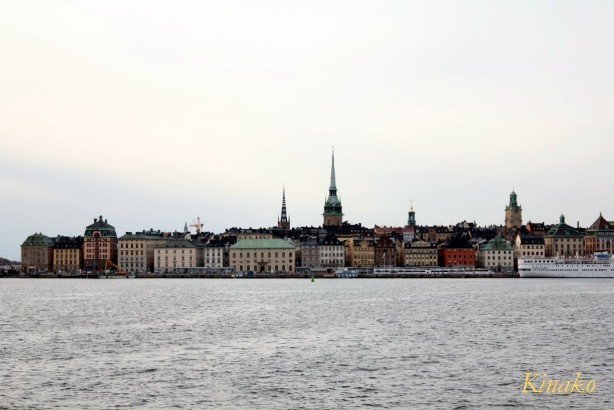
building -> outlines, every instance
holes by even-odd
[[[521,258],[541,258],[545,257],[545,248],[544,239],[543,235],[532,235],[520,234],[516,236],[515,245],[515,253],[516,259]]]
[[[345,250],[346,266],[355,267],[373,267],[375,263],[375,239],[370,237],[365,238],[357,238],[349,239],[344,242]]]
[[[290,220],[287,215],[286,205],[285,192],[285,186],[282,194],[282,198],[281,219],[278,215],[278,219],[277,226],[280,229],[289,230],[290,228]]]
[[[151,230],[147,231],[144,230],[136,233],[128,232],[118,239],[118,266],[123,270],[127,272],[153,272],[155,268],[155,248],[165,243],[167,240],[162,232],[158,230],[156,231]]]
[[[319,252],[319,265],[323,267],[343,267],[345,264],[345,248],[343,243],[336,236],[328,235],[318,244]]]
[[[311,268],[320,267],[321,260],[320,259],[320,249],[317,237],[310,237],[300,243],[300,250],[301,258],[300,267],[307,267]]]
[[[545,257],[560,256],[573,256],[584,252],[584,239],[583,235],[573,228],[565,223],[565,219],[564,215],[560,215],[560,223],[550,228],[547,234],[544,236],[545,252]]]
[[[517,195],[513,190],[510,196],[510,200],[509,205],[506,206],[505,211],[505,226],[508,230],[514,228],[519,229],[522,225],[522,208],[517,202]]]
[[[375,242],[374,251],[374,266],[398,266],[399,263],[398,258],[399,253],[397,246],[397,240],[393,237],[383,235],[379,236]]]
[[[325,201],[323,217],[323,227],[327,229],[332,229],[341,226],[343,218],[342,207],[341,202],[337,195],[334,160],[334,151],[332,157],[331,174],[328,199]]]
[[[176,273],[187,272],[188,268],[202,267],[203,263],[203,253],[202,248],[187,240],[181,239],[169,239],[164,242],[154,247],[154,271],[157,273]]]
[[[431,242],[440,243],[449,241],[452,236],[453,231],[450,227],[440,226],[425,226],[421,227],[415,227],[415,237],[421,240]]]
[[[435,243],[421,240],[415,240],[411,242],[405,242],[404,247],[404,266],[438,266],[438,249]]]
[[[79,236],[75,237],[61,236],[57,236],[54,241],[53,250],[53,271],[58,272],[64,272],[73,273],[83,268],[83,237]]]
[[[497,236],[480,247],[477,252],[477,267],[489,269],[498,272],[510,272],[514,271],[514,247],[504,239],[498,236]]]
[[[53,267],[53,250],[54,242],[48,237],[40,232],[29,236],[21,245],[21,270],[26,273],[35,274],[41,271],[51,271]]]
[[[204,268],[220,268],[228,266],[227,253],[227,243],[220,241],[210,241],[204,248]]]
[[[107,260],[117,264],[117,244],[118,238],[114,227],[107,223],[101,215],[97,221],[94,217],[94,223],[86,227],[85,233],[83,237],[84,269],[91,270],[97,271],[105,269]]]
[[[230,257],[230,266],[234,268],[236,272],[283,272],[294,273],[296,265],[296,247],[289,242],[282,239],[248,239],[242,240],[231,246],[229,251]]]
[[[590,255],[599,251],[606,251],[612,254],[614,250],[614,224],[604,219],[601,213],[597,219],[585,232],[585,254]]]
[[[448,267],[458,267],[475,268],[476,264],[476,255],[475,248],[470,243],[467,238],[460,236],[454,236],[447,243],[440,246],[438,250],[438,260],[439,266]]]

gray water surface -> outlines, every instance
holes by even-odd
[[[218,408],[313,409],[392,408],[490,409],[498,407],[557,408],[614,408],[614,280],[467,279],[379,280],[210,280],[188,279],[115,280],[1,279],[0,288],[0,408]],[[573,379],[578,372],[597,383],[594,393],[568,395],[521,393],[526,372],[547,372],[550,378]]]

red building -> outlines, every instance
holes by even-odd
[[[476,268],[476,251],[466,238],[453,237],[445,244],[440,246],[438,250],[438,258],[439,266],[446,267],[463,267]]]

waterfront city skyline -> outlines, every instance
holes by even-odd
[[[92,3],[58,2],[31,7],[26,1],[0,4],[0,57],[4,75],[0,79],[0,184],[1,190],[0,257],[19,260],[20,244],[34,232],[54,235],[81,235],[94,216],[103,215],[121,233],[146,229],[179,230],[199,216],[206,231],[221,232],[228,227],[272,227],[279,217],[283,188],[292,227],[322,225],[322,209],[329,189],[331,149],[335,147],[336,181],[345,221],[366,225],[405,225],[412,200],[418,225],[451,225],[466,219],[482,226],[502,224],[510,192],[514,189],[523,208],[523,220],[556,224],[562,212],[570,225],[589,226],[601,212],[607,220],[614,220],[614,193],[604,187],[611,175],[607,154],[614,148],[611,109],[614,104],[614,58],[607,44],[613,33],[614,4],[606,3],[383,2],[363,3],[347,2],[292,4],[282,2],[182,3],[110,2]]]

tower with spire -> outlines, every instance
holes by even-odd
[[[290,228],[290,220],[287,215],[286,205],[285,192],[285,186],[283,189],[282,199],[281,218],[278,215],[278,219],[277,226],[280,229],[284,229],[289,230]]]
[[[408,219],[407,226],[411,227],[415,227],[416,224],[415,213],[413,206],[413,201],[411,201],[411,205],[410,210],[408,213]]]
[[[335,174],[334,151],[333,149],[332,157],[331,174],[328,198],[325,200],[323,218],[323,227],[337,227],[341,226],[343,217],[341,201],[337,196],[336,179]]]
[[[517,196],[514,189],[510,195],[510,202],[508,206],[506,206],[505,213],[505,225],[507,229],[517,228],[518,230],[522,224],[522,210],[521,206],[517,202]]]

